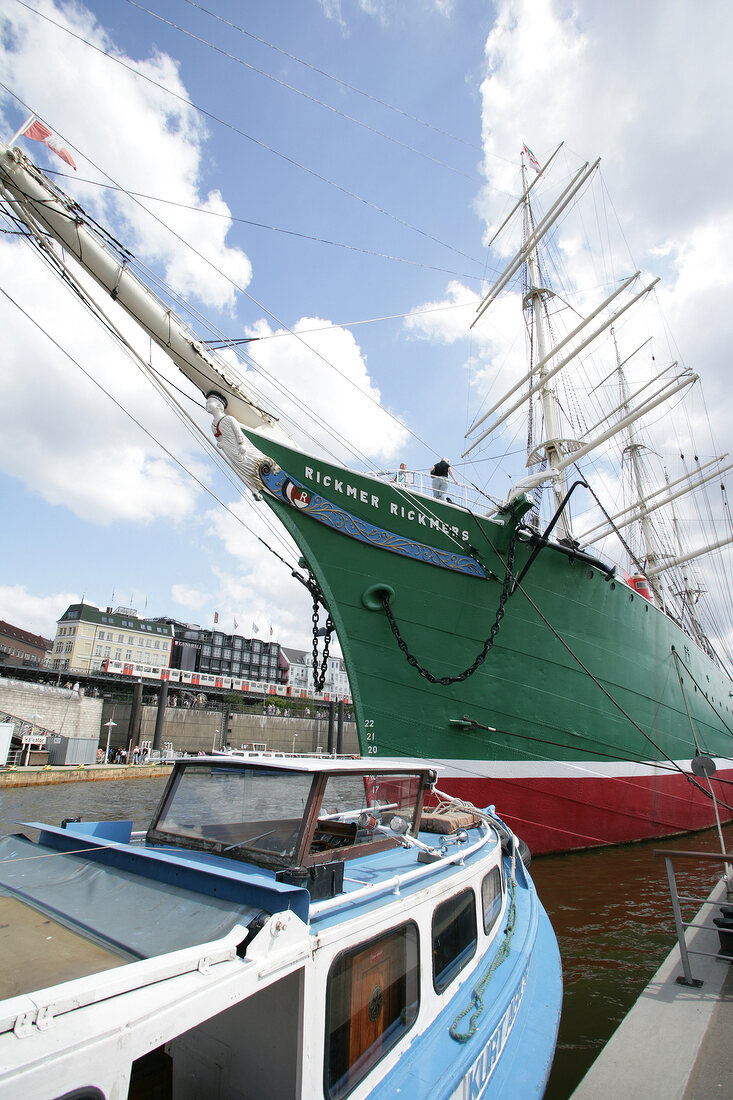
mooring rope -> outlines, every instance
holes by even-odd
[[[494,973],[510,954],[511,941],[516,927],[516,884],[515,879],[516,857],[516,838],[513,836],[512,851],[512,867],[509,888],[509,906],[503,940],[493,958],[489,968],[474,988],[471,1001],[452,1023],[449,1031],[451,1038],[462,1043],[466,1042],[475,1034],[479,1019],[484,1009],[483,995]],[[471,1012],[468,1030],[458,1031],[458,1024]]]

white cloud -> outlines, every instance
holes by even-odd
[[[406,13],[406,0],[372,0],[355,0],[355,6],[366,15],[371,17],[382,26],[387,27],[393,20],[404,18]],[[337,23],[345,34],[350,33],[343,10],[347,0],[318,0],[318,4],[326,18]],[[419,19],[422,8],[433,9],[442,15],[449,18],[455,9],[455,0],[418,0],[414,17]]]
[[[152,439],[142,434],[5,300],[0,299],[5,348],[0,367],[8,426],[0,441],[0,467],[46,501],[64,506],[89,522],[183,520],[192,513],[198,491],[184,473],[155,446],[158,439],[200,476],[203,465],[188,436],[145,382],[30,252],[18,242],[0,239],[0,280],[33,319],[42,318],[43,326],[151,433]],[[68,6],[58,10],[45,0],[39,8],[86,40],[177,92],[176,100],[70,36],[59,51],[60,31],[19,6],[7,17],[0,58],[8,82],[72,147],[83,177],[100,178],[100,173],[77,153],[76,143],[95,150],[95,161],[127,188],[171,199],[174,203],[203,205],[225,217],[202,217],[175,206],[159,206],[161,224],[151,220],[134,202],[76,180],[70,184],[86,207],[144,260],[162,264],[175,289],[227,310],[235,301],[232,285],[165,230],[167,224],[243,288],[251,278],[250,262],[241,250],[227,246],[228,208],[218,191],[202,198],[197,189],[206,134],[189,102],[175,62],[161,53],[135,62],[121,54],[85,8]],[[290,336],[256,345],[258,358],[287,394],[283,398],[274,385],[254,380],[265,401],[298,424],[299,438],[329,449],[343,460],[362,454],[383,463],[395,455],[407,433],[378,407],[379,393],[370,380],[363,357],[350,332],[333,328],[305,338],[318,355]],[[115,319],[146,360],[150,348],[124,316]],[[329,437],[326,422],[358,425],[348,432],[353,449]],[[18,121],[7,97],[0,99],[0,122],[8,133]],[[41,162],[54,156],[41,145],[24,143]],[[153,361],[162,372],[179,376],[156,349]],[[323,324],[316,319],[303,319],[298,329]],[[79,95],[78,72],[84,70],[84,96]],[[37,81],[41,57],[46,78]]]
[[[21,242],[0,241],[0,285],[11,288],[13,298],[30,316],[26,316],[2,297],[4,344],[0,365],[0,381],[4,394],[4,429],[0,436],[0,467],[50,504],[61,505],[90,522],[106,524],[118,519],[144,523],[162,516],[176,522],[192,511],[197,489],[178,466],[165,456],[155,442],[159,439],[185,458],[191,443],[147,384],[67,291]],[[35,317],[62,347],[71,348],[74,359],[90,372],[103,389],[98,388],[33,323]],[[145,436],[102,391],[110,391],[122,405],[145,424],[153,438]],[[193,468],[200,468],[199,458],[187,456]]]
[[[79,601],[79,592],[63,592],[42,596],[29,592],[25,586],[19,585],[0,585],[0,618],[14,626],[32,633],[39,634],[48,639],[55,638],[57,621],[68,606]]]
[[[486,44],[487,75],[482,85],[484,170],[489,181],[475,202],[487,225],[486,240],[507,214],[519,190],[518,163],[522,142],[526,142],[543,163],[560,141],[566,142],[553,170],[556,181],[601,154],[603,178],[594,193],[595,210],[579,232],[566,223],[559,225],[556,257],[583,310],[599,303],[619,278],[637,269],[663,276],[656,293],[663,313],[656,330],[667,340],[666,325],[672,328],[671,355],[700,369],[720,433],[731,434],[725,423],[729,341],[727,313],[719,308],[732,283],[727,244],[733,224],[733,202],[727,188],[714,185],[733,168],[733,136],[727,116],[733,85],[726,47],[733,30],[733,7],[721,0],[694,9],[683,0],[641,7],[630,0],[604,5],[582,0],[571,6],[559,0],[503,0]],[[501,391],[495,379],[518,374],[516,355],[524,355],[523,343],[510,347],[509,332],[522,332],[519,310],[513,324],[497,302],[472,332],[472,352],[486,367],[472,375],[481,401]],[[443,343],[458,338],[453,316],[439,314],[424,320],[410,317],[408,327]],[[597,266],[586,249],[586,235],[597,230],[592,218],[609,225],[610,267]],[[546,208],[561,188],[540,183],[534,194]],[[508,233],[493,247],[508,256],[519,240]],[[628,344],[642,329],[636,318],[627,327]],[[456,285],[448,285],[445,302],[455,301]]]
[[[276,406],[284,424],[307,449],[324,448],[339,461],[361,461],[363,455],[382,463],[394,457],[407,438],[407,429],[380,406],[380,391],[370,379],[364,358],[351,331],[334,326],[319,317],[300,319],[293,327],[294,336],[281,330],[274,334],[264,320],[247,332],[260,337],[260,342],[249,345],[251,354],[266,376],[252,375],[265,406]]]
[[[210,604],[211,600],[211,596],[208,591],[204,591],[182,584],[173,584],[170,591],[172,600],[177,604],[187,610],[198,611]]]
[[[226,622],[231,616],[237,619],[241,633],[249,634],[252,622],[259,624],[261,637],[269,637],[269,626],[278,626],[276,640],[287,646],[308,646],[312,600],[306,589],[292,577],[290,568],[266,549],[269,544],[294,567],[301,555],[288,536],[272,519],[265,503],[254,505],[248,497],[236,502],[229,503],[229,512],[213,511],[206,517],[213,536],[220,540],[224,550],[234,562],[229,566],[224,560],[213,569],[220,588],[213,600],[224,610]]]
[[[129,58],[113,44],[88,10],[69,4],[60,9],[49,0],[39,0],[38,10],[79,37],[64,34],[57,26],[18,5],[4,11],[0,57],[5,83],[61,136],[74,155],[80,175],[67,185],[98,220],[110,226],[139,258],[165,265],[167,281],[179,292],[198,296],[208,307],[233,308],[234,291],[228,278],[243,288],[251,279],[251,265],[242,251],[225,245],[229,219],[195,214],[183,207],[200,205],[228,216],[229,210],[217,191],[203,196],[199,191],[205,130],[179,76],[177,63],[160,52],[142,60]],[[131,192],[164,197],[173,205],[160,206],[145,200],[136,201],[82,182],[84,178],[116,184]],[[22,120],[19,106],[2,93],[0,121],[4,133],[12,134]],[[18,143],[42,164],[51,161],[54,170],[63,166],[45,147],[25,139]],[[192,262],[190,249],[168,231],[168,226],[182,239],[195,238],[198,252],[211,262]],[[143,212],[142,205],[151,206],[158,218]],[[85,150],[94,150],[94,162],[85,158]],[[84,91],[80,96],[80,73]]]

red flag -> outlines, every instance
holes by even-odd
[[[219,615],[218,611],[214,613],[214,624],[217,624],[219,620]]]
[[[541,170],[541,167],[539,162],[530,149],[524,143],[523,150],[526,154],[528,158],[529,163],[535,170],[538,174]]]
[[[69,152],[61,143],[60,139],[49,129],[42,123],[36,119],[23,131],[23,136],[44,143],[64,161],[76,170],[76,166]]]

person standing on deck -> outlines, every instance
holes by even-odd
[[[444,457],[435,463],[430,472],[431,473],[433,494],[436,499],[445,500],[448,488],[448,476],[457,484],[457,480],[454,475],[450,465],[447,459]]]

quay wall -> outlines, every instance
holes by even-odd
[[[232,748],[239,748],[243,745],[262,744],[275,751],[326,752],[328,747],[328,718],[252,714],[245,712],[224,712],[202,708],[177,708],[167,707],[161,741],[173,744],[173,751],[190,753],[205,752],[228,745]],[[112,748],[128,748],[131,704],[105,702],[101,723],[103,748],[106,743],[106,723],[111,718],[117,725],[112,730],[110,744]],[[143,705],[140,740],[153,742],[158,707]],[[355,721],[343,723],[343,752],[357,754],[359,750]]]
[[[60,766],[27,767],[21,766],[14,769],[0,769],[0,789],[68,783],[126,779],[166,779],[172,770],[172,765],[152,765],[148,766],[118,765],[114,766],[100,765]]]
[[[0,677],[0,711],[36,724],[41,729],[58,733],[70,738],[94,739],[100,737],[103,703],[101,698],[90,697],[69,689]]]
[[[162,741],[172,744],[174,752],[196,753],[226,746],[237,749],[243,745],[262,744],[273,751],[324,752],[328,751],[328,717],[322,717],[256,713],[209,707],[166,707]],[[110,719],[114,722],[109,742],[111,748],[129,748],[132,703],[93,697],[71,689],[0,677],[0,711],[36,724],[39,728],[72,738],[93,739],[104,749],[107,743],[108,729],[105,725]],[[140,741],[153,741],[158,707],[146,704],[141,707]],[[356,724],[352,721],[344,721],[342,751],[347,754],[359,754]],[[334,722],[334,739],[338,729]]]

